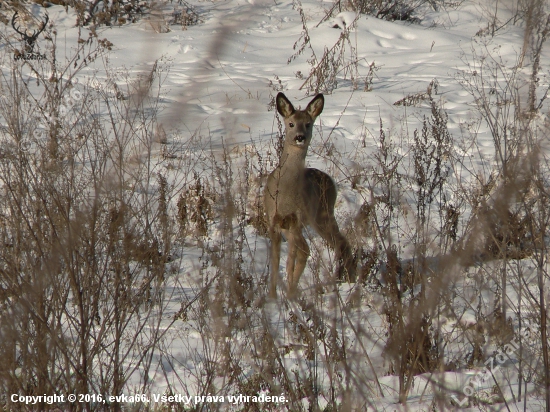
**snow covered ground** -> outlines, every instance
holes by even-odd
[[[272,99],[282,90],[294,104],[305,107],[313,95],[307,84],[313,53],[317,60],[346,33],[344,63],[338,67],[337,82],[325,96],[325,108],[317,123],[306,163],[331,173],[339,187],[337,214],[341,227],[349,228],[363,205],[381,192],[369,175],[375,171],[381,128],[393,139],[392,155],[411,160],[413,133],[431,113],[427,89],[447,114],[447,127],[454,140],[456,152],[463,156],[460,168],[451,171],[453,187],[473,185],[477,179],[488,179],[496,150],[490,128],[481,118],[469,88],[484,71],[493,66],[502,76],[513,71],[519,61],[525,27],[507,23],[492,36],[488,35],[491,7],[477,0],[468,0],[434,10],[426,5],[418,12],[420,23],[391,22],[346,11],[324,18],[334,4],[330,1],[308,0],[193,1],[202,23],[184,29],[172,24],[167,32],[158,32],[154,23],[147,19],[117,27],[98,27],[98,34],[112,43],[112,52],[76,73],[82,92],[94,87],[99,93],[112,94],[124,89],[125,76],[131,79],[149,72],[157,60],[161,69],[160,101],[162,109],[157,119],[167,134],[167,145],[156,145],[154,154],[172,183],[178,162],[162,155],[162,150],[173,151],[178,159],[190,158],[197,174],[215,190],[220,191],[226,182],[217,173],[211,159],[222,163],[228,153],[234,185],[251,185],[246,201],[252,204],[263,187],[259,175],[275,167],[278,126]],[[204,250],[213,252],[228,242],[245,243],[242,266],[255,282],[267,281],[268,240],[251,225],[239,229],[235,217],[232,229],[226,232],[218,220],[200,242],[189,240],[174,243],[172,273],[166,281],[161,328],[166,333],[146,372],[142,365],[130,376],[125,393],[139,393],[147,381],[149,393],[226,396],[224,403],[200,403],[207,409],[244,410],[245,403],[228,403],[227,393],[213,393],[233,378],[219,375],[210,383],[212,361],[223,363],[225,358],[211,355],[225,346],[233,358],[241,359],[240,382],[259,373],[257,358],[262,335],[267,329],[282,352],[283,370],[305,379],[314,376],[320,395],[316,401],[321,410],[330,402],[328,387],[341,384],[361,393],[363,411],[439,410],[450,405],[451,394],[462,400],[466,379],[484,369],[444,370],[416,375],[406,405],[399,404],[399,382],[383,353],[388,334],[382,295],[357,285],[341,284],[338,294],[328,292],[314,299],[316,280],[311,261],[330,262],[332,255],[313,234],[313,254],[301,284],[305,294],[325,320],[323,333],[338,331],[339,346],[355,356],[349,364],[332,363],[335,349],[315,345],[315,354],[308,353],[308,344],[296,341],[295,324],[309,325],[315,331],[314,319],[288,320],[293,316],[300,318],[305,313],[297,302],[271,303],[256,295],[244,321],[250,327],[224,332],[214,331],[216,323],[223,324],[230,316],[192,307],[184,318],[181,311],[217,273],[214,262],[204,263]],[[78,36],[74,14],[57,5],[47,9],[52,26],[56,29],[59,60],[73,52]],[[506,404],[501,401],[464,410],[524,410],[523,400],[517,401],[517,361],[511,359],[499,370]],[[438,329],[449,338],[445,362],[458,358],[462,367],[471,351],[468,341],[452,338],[458,319],[443,317]],[[478,321],[465,296],[479,298],[476,281],[472,277],[458,282],[464,296],[462,323]],[[539,87],[541,91],[549,87],[550,51],[543,49]],[[410,259],[414,244],[404,235],[398,240],[400,259]],[[527,400],[526,411],[544,410],[543,398],[534,392]],[[11,63],[9,45],[1,45],[3,75],[8,74]],[[486,361],[500,343],[487,341],[482,344]],[[487,398],[497,398],[492,381],[481,384]],[[344,318],[345,307],[352,306],[354,292],[360,294],[360,304]],[[513,14],[513,10],[499,9],[499,20],[505,23]],[[19,37],[9,27],[0,28],[15,43]],[[179,184],[183,187],[194,181],[190,169]],[[310,41],[300,54],[305,24]],[[163,11],[168,20],[173,7],[170,3]],[[402,200],[413,208],[413,194]],[[303,398],[304,411],[315,402]],[[288,404],[278,404],[273,410],[287,410]],[[357,236],[371,246],[368,234]],[[528,271],[529,259],[518,264]],[[493,296],[484,296],[485,304],[493,302]],[[409,173],[413,169],[400,168],[400,174]],[[511,310],[516,330],[519,320]],[[511,291],[510,300],[516,302],[518,296]],[[207,326],[199,317],[208,315]],[[43,13],[37,5],[32,12]],[[42,39],[36,47],[45,47]],[[496,90],[505,83],[495,83]],[[355,174],[363,177],[354,182]]]

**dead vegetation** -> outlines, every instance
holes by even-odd
[[[65,95],[74,87],[69,78],[78,74],[78,67],[66,78],[48,70],[47,62],[34,62],[42,97],[36,100],[16,69],[1,79],[2,90],[10,98],[0,100],[0,309],[0,392],[29,395],[48,393],[128,393],[130,378],[139,375],[139,391],[152,391],[152,375],[166,379],[167,393],[177,393],[190,381],[189,395],[267,393],[287,396],[286,410],[357,410],[374,405],[379,396],[392,396],[404,404],[420,375],[434,377],[440,372],[479,368],[528,320],[533,326],[534,341],[517,359],[518,401],[532,395],[550,404],[547,322],[549,154],[539,148],[548,128],[537,114],[547,107],[534,86],[526,112],[510,110],[521,98],[517,89],[502,86],[489,95],[473,70],[458,76],[491,129],[497,159],[485,176],[459,174],[467,170],[448,129],[445,108],[438,99],[436,79],[424,92],[404,97],[395,104],[424,110],[419,127],[406,137],[395,133],[380,121],[374,155],[356,148],[365,168],[337,180],[361,198],[360,214],[344,221],[358,251],[360,273],[356,284],[340,288],[328,282],[336,267],[321,241],[310,239],[312,252],[301,299],[289,300],[283,295],[275,306],[267,300],[268,284],[267,257],[262,247],[266,231],[260,192],[277,156],[277,140],[270,151],[256,141],[237,155],[224,147],[219,154],[199,145],[193,155],[183,155],[183,145],[206,140],[211,136],[191,136],[181,146],[155,122],[158,99],[144,81],[121,83],[113,93],[84,87],[78,109],[67,118],[58,114]],[[350,40],[344,32],[337,45],[315,60],[303,87],[310,91],[332,91],[341,80],[360,85],[355,56],[344,58]],[[433,410],[450,409],[450,391],[434,378],[428,381],[434,395]],[[505,403],[499,383],[489,397],[471,402]],[[536,73],[538,42],[529,40],[530,61]],[[280,406],[249,403],[242,410],[279,410]],[[107,53],[106,43],[92,39],[94,57]],[[390,393],[382,378],[397,376],[397,393]],[[159,62],[147,78],[163,78],[167,69]],[[118,117],[96,116],[99,103],[109,107]],[[478,61],[500,82],[502,68]],[[546,24],[528,32],[537,39],[549,30]],[[181,342],[185,362],[169,346],[175,341]],[[10,410],[24,409],[2,398],[0,406]],[[103,410],[101,405],[85,404],[73,410]],[[383,354],[383,368],[372,358],[372,353]],[[367,324],[370,317],[381,320],[379,325]],[[516,77],[506,77],[506,85],[515,84]],[[407,157],[395,148],[408,146]],[[39,404],[41,410],[55,409],[53,405]],[[168,380],[168,369],[178,379]]]

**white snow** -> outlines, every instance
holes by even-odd
[[[404,136],[403,143],[411,138],[413,130],[421,127],[423,116],[429,116],[430,108],[424,100],[412,105],[393,105],[407,96],[424,93],[434,78],[438,84],[434,97],[442,103],[448,115],[448,127],[457,145],[469,126],[477,131],[478,152],[469,147],[460,148],[471,170],[454,170],[455,176],[485,172],[494,155],[494,145],[488,126],[479,120],[473,98],[460,84],[460,79],[478,69],[480,55],[500,62],[510,70],[516,66],[523,42],[524,27],[508,24],[493,36],[475,36],[489,24],[485,9],[477,0],[470,0],[436,11],[426,7],[420,23],[390,22],[346,11],[319,23],[333,2],[314,0],[230,0],[206,2],[194,1],[203,22],[185,29],[172,25],[168,33],[156,33],[147,20],[121,26],[98,28],[99,36],[113,42],[113,50],[106,61],[96,61],[77,74],[80,83],[114,94],[127,75],[131,79],[148,71],[159,58],[166,69],[161,90],[162,111],[159,120],[171,140],[186,142],[193,135],[200,137],[179,154],[195,159],[198,173],[206,173],[204,150],[212,150],[215,157],[221,159],[224,147],[228,149],[239,180],[245,155],[256,160],[258,150],[268,171],[274,167],[276,126],[275,111],[267,108],[280,87],[292,102],[304,108],[312,97],[303,86],[310,72],[308,61],[314,52],[318,59],[337,42],[343,30],[350,28],[345,58],[350,59],[350,46],[355,50],[360,77],[356,89],[350,78],[337,77],[337,87],[325,97],[325,108],[317,123],[306,163],[329,172],[340,185],[337,212],[339,222],[353,219],[364,201],[372,196],[366,184],[353,191],[348,177],[358,168],[372,168],[372,154],[376,151],[381,121],[388,134]],[[153,393],[163,393],[168,386],[190,395],[197,394],[204,366],[202,354],[204,342],[191,313],[188,322],[170,320],[183,301],[196,293],[203,280],[199,278],[199,252],[190,240],[176,250],[178,269],[168,280],[165,320],[165,351],[172,354],[171,360],[158,356],[153,359],[159,366],[148,377],[154,381]],[[370,341],[350,343],[350,350],[367,352],[374,370],[365,362],[357,367],[362,368],[361,377],[369,378],[369,390],[376,396],[366,410],[393,411],[430,410],[436,393],[456,393],[460,400],[465,379],[478,370],[465,373],[451,371],[418,375],[410,392],[407,405],[398,405],[398,376],[387,376],[388,364],[382,356],[386,328],[380,297],[368,295],[354,322],[379,337]],[[286,332],[289,309],[270,302],[264,309],[275,340],[283,345],[296,344],[297,349],[284,358],[288,371],[311,368],[300,342],[288,342]],[[53,5],[47,11],[56,30],[58,53],[70,55],[77,38],[74,13]],[[248,226],[245,231],[249,255],[244,258],[255,279],[266,276],[268,241]],[[302,21],[298,10],[302,6],[311,43],[288,63],[301,45]],[[312,256],[316,253],[331,262],[332,252],[327,252],[318,237],[312,234]],[[540,88],[548,87],[549,49],[544,49]],[[465,309],[460,322],[464,327],[477,324],[474,309]],[[300,286],[306,291],[312,291],[316,284],[308,269]],[[372,62],[376,67],[370,91],[364,91],[364,82]],[[128,390],[139,387],[143,380],[138,370],[129,381]],[[447,319],[441,326],[442,333],[452,335],[456,322]],[[329,293],[320,300],[321,310],[331,311],[332,297]],[[542,410],[542,402],[535,397],[529,401],[528,411]],[[320,375],[328,369],[321,353],[317,360]],[[408,148],[395,146],[394,155],[410,156]],[[523,403],[508,401],[509,410],[523,410]],[[213,241],[221,236],[222,228],[213,228],[209,235]],[[342,285],[343,302],[354,289],[349,285]],[[378,397],[374,379],[379,381],[386,396]],[[8,73],[10,61],[2,61],[1,71]],[[16,36],[9,27],[2,31],[16,41]],[[327,385],[328,374],[318,378],[321,385]],[[235,335],[236,342],[255,338]],[[403,250],[411,246],[403,239]],[[287,248],[283,245],[283,267]],[[221,184],[210,177],[212,185]]]

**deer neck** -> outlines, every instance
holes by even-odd
[[[307,148],[298,148],[285,146],[280,159],[279,169],[280,173],[280,179],[289,180],[293,180],[296,182],[301,181],[303,178],[305,167],[305,160],[307,152]]]

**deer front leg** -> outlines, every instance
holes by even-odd
[[[296,296],[297,288],[300,278],[305,268],[310,252],[308,245],[302,233],[301,227],[292,230],[289,234],[288,241],[289,239],[289,252],[288,257],[290,261],[287,264],[288,288],[288,295],[291,299]]]
[[[281,246],[281,234],[279,231],[272,228],[269,232],[269,236],[271,240],[271,262],[270,289],[269,294],[270,298],[277,299],[277,292],[276,292],[279,275],[280,252]]]
[[[284,230],[283,233],[287,242],[288,246],[287,262],[286,263],[287,282],[290,284],[293,278],[294,271],[296,260],[296,244],[294,236],[292,232],[288,230]]]

